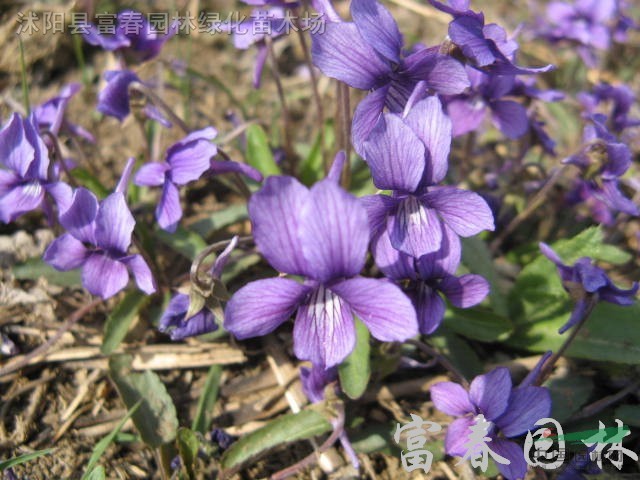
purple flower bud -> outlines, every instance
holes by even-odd
[[[189,296],[184,294],[177,294],[171,300],[167,308],[159,321],[158,330],[164,333],[168,333],[173,341],[177,341],[188,337],[197,336],[217,330],[218,326],[213,315],[209,309],[205,307],[186,321],[186,315],[189,308]]]

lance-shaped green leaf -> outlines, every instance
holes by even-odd
[[[221,365],[212,365],[209,370],[202,393],[199,399],[195,416],[192,425],[192,430],[205,434],[208,431],[212,416],[212,410],[217,399],[222,371]]]
[[[339,367],[339,372],[340,384],[342,389],[348,397],[355,399],[359,398],[364,392],[368,384],[371,372],[370,363],[370,345],[369,341],[370,337],[369,331],[360,319],[356,318],[356,327],[357,339],[355,348],[351,354],[347,357]]]
[[[491,342],[506,339],[514,328],[508,319],[482,307],[478,307],[471,309],[458,309],[453,307],[448,309],[445,315],[445,325],[451,330],[470,339],[487,342]]]
[[[275,160],[269,144],[267,136],[261,126],[254,124],[247,128],[246,132],[247,142],[246,159],[247,163],[257,169],[266,177],[270,175],[280,175],[281,171]]]
[[[132,359],[130,355],[114,355],[109,362],[110,375],[115,384],[120,395],[129,410],[142,399],[141,405],[131,417],[143,440],[146,444],[154,448],[173,441],[176,436],[178,425],[176,410],[171,398],[157,374],[151,371],[145,371],[141,373],[131,372],[131,363]]]
[[[0,471],[3,471],[7,469],[30,461],[53,452],[55,449],[51,448],[47,449],[36,451],[18,456],[7,460],[0,461]]]
[[[141,399],[133,406],[111,432],[104,437],[95,445],[83,476],[81,480],[88,480],[92,478],[105,478],[103,477],[95,477],[91,475],[100,475],[96,472],[101,468],[104,476],[104,468],[95,466],[108,447],[115,439],[124,425],[138,409],[141,403]]]
[[[332,430],[332,426],[322,414],[314,410],[304,410],[296,414],[287,414],[273,420],[263,427],[243,437],[232,445],[222,456],[221,465],[225,471],[239,466],[271,448],[283,445],[300,440],[308,439],[328,432]]]
[[[192,430],[183,427],[178,430],[176,441],[179,454],[181,461],[181,465],[189,480],[196,479],[195,466],[200,445],[198,439]]]
[[[47,279],[47,282],[61,286],[77,286],[81,285],[81,275],[79,270],[59,271],[49,265],[39,258],[31,258],[23,263],[12,266],[12,272],[15,278],[19,280],[37,280],[42,277]]]
[[[203,238],[195,232],[191,231],[179,226],[173,234],[160,229],[154,234],[160,241],[168,246],[178,253],[182,254],[189,259],[193,260],[199,252],[205,249],[207,245]]]
[[[144,293],[138,290],[132,290],[126,294],[122,301],[112,312],[107,319],[104,328],[104,336],[101,351],[104,355],[110,355],[120,344],[126,335],[131,324],[141,309],[150,297]]]

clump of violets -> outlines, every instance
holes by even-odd
[[[52,199],[60,210],[66,208],[71,196],[71,188],[66,184],[58,180],[58,167],[50,162],[49,152],[44,140],[39,134],[36,115],[31,114],[26,120],[15,112],[0,132],[0,221],[7,223],[11,222],[26,213],[39,208],[44,208],[47,213],[51,213],[53,204]]]
[[[363,201],[369,215],[373,237],[386,230],[393,248],[416,258],[438,251],[441,247],[443,237],[455,235],[466,237],[474,235],[482,231],[494,229],[493,215],[485,200],[476,193],[449,186],[437,186],[445,177],[448,167],[448,157],[451,141],[451,120],[445,115],[438,97],[428,97],[417,102],[401,116],[385,112],[364,145],[364,158],[371,169],[373,181],[377,188],[392,191],[391,195],[376,195],[365,197]],[[459,240],[452,242],[450,248],[459,250],[460,246]]]
[[[540,28],[542,35],[553,42],[567,41],[577,45],[580,56],[588,66],[594,67],[598,64],[597,51],[608,51],[613,40],[620,42],[626,41],[626,31],[634,25],[633,21],[623,13],[624,2],[620,0],[576,0],[572,2],[552,1],[547,6],[545,23]]]
[[[86,42],[92,45],[97,46],[109,51],[114,51],[122,55],[123,59],[131,63],[141,63],[157,56],[167,40],[177,33],[177,24],[165,25],[165,32],[160,31],[152,26],[141,12],[130,10],[125,10],[118,13],[116,17],[116,25],[102,30],[97,26],[91,23],[87,24],[83,36]]]
[[[254,194],[249,203],[249,215],[252,222],[254,239],[261,253],[278,272],[304,277],[303,283],[283,277],[253,281],[236,292],[226,306],[224,327],[240,339],[264,335],[271,332],[296,313],[293,332],[294,352],[298,358],[311,361],[314,365],[327,368],[340,364],[354,349],[356,340],[355,317],[360,318],[374,337],[382,341],[402,341],[417,334],[418,328],[415,311],[410,301],[397,286],[385,280],[359,277],[364,266],[369,239],[369,229],[366,211],[357,199],[339,187],[338,180],[344,159],[344,155],[337,158],[328,177],[308,189],[291,176],[268,176],[262,189]]]
[[[629,290],[616,287],[604,271],[595,265],[589,257],[582,257],[572,266],[565,265],[556,252],[544,243],[540,243],[540,248],[543,254],[556,265],[565,290],[569,293],[575,305],[570,317],[566,324],[560,328],[559,333],[563,333],[578,323],[588,315],[597,302],[604,301],[624,306],[628,306],[634,303],[639,287],[638,282],[634,282]]]
[[[448,427],[445,439],[445,450],[448,455],[464,457],[467,453],[469,437],[472,432],[471,428],[475,425],[480,415],[490,424],[485,439],[490,450],[510,463],[495,462],[497,467],[507,480],[523,479],[528,467],[524,457],[522,447],[510,439],[518,437],[534,427],[538,420],[549,417],[551,410],[551,396],[546,388],[524,384],[514,389],[508,368],[499,367],[486,374],[477,376],[471,383],[468,391],[460,385],[452,382],[443,382],[433,385],[430,389],[431,398],[436,408],[446,414],[457,418]]]
[[[113,193],[101,201],[90,191],[83,187],[76,188],[69,206],[59,215],[59,222],[68,231],[53,241],[44,253],[44,260],[58,270],[65,271],[82,268],[82,284],[91,293],[105,299],[112,297],[128,285],[130,271],[141,290],[148,294],[154,293],[156,289],[155,283],[148,265],[140,254],[128,254],[135,222],[126,202],[125,193],[128,179],[134,160],[130,159],[121,180]]]

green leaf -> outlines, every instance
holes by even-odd
[[[301,182],[308,186],[312,185],[316,182],[325,177],[323,157],[322,137],[319,132],[310,150],[303,155],[299,168]],[[332,120],[326,120],[324,127],[324,145],[330,146],[335,144],[335,136]]]
[[[508,318],[498,315],[492,311],[481,307],[477,307],[472,309],[459,309],[451,307],[445,314],[445,323],[446,327],[461,335],[471,339],[486,342],[492,342],[506,339],[513,330],[513,326]]]
[[[191,224],[189,228],[193,231],[205,238],[211,234],[228,226],[235,224],[248,218],[247,208],[246,204],[231,204],[225,209],[215,212],[208,217]]]
[[[486,244],[480,237],[476,236],[475,237],[461,238],[462,246],[462,260],[464,264],[472,273],[482,275],[491,285],[489,296],[492,308],[495,312],[504,317],[509,315],[507,299],[501,290],[500,280],[492,259],[491,253]]]
[[[450,330],[443,325],[438,329],[436,334],[430,337],[430,341],[438,350],[441,354],[446,356],[457,369],[467,378],[472,378],[483,373],[481,360],[466,340]]]
[[[360,319],[356,318],[356,329],[357,339],[355,348],[351,354],[347,357],[339,367],[339,375],[341,388],[347,396],[353,399],[359,398],[365,391],[371,374],[370,361],[370,346],[369,342],[370,336],[369,332],[367,328]]]
[[[183,427],[178,430],[176,441],[178,450],[181,460],[182,468],[186,473],[189,480],[195,479],[196,475],[194,469],[198,454],[200,444],[196,436],[192,430]]]
[[[138,290],[132,290],[126,294],[122,301],[112,312],[107,319],[104,328],[104,336],[101,351],[104,355],[110,355],[120,344],[126,335],[131,324],[140,310],[150,297],[144,293]]]
[[[640,328],[638,328],[638,319],[640,319],[640,305],[623,306],[607,303],[601,303],[595,308],[590,317],[580,331],[566,353],[567,356],[588,359],[594,361],[605,361],[629,364],[640,364]],[[535,352],[556,351],[566,339],[566,335],[561,335],[556,332],[569,318],[569,305],[560,315],[545,319],[528,321],[524,320],[518,325],[516,331],[506,342],[510,345]]]
[[[110,433],[101,439],[94,447],[90,458],[86,468],[82,480],[92,479],[97,469],[103,467],[94,468],[101,457],[109,446],[115,439],[125,424],[137,410],[140,406],[143,400],[139,400],[127,413]],[[97,478],[104,478],[102,477],[94,477]]]
[[[160,229],[155,232],[155,236],[163,243],[184,256],[191,260],[195,259],[198,253],[206,248],[207,245],[203,238],[198,234],[179,226],[173,234]]]
[[[636,427],[640,427],[640,405],[623,405],[615,409],[615,417],[623,422],[623,424],[632,426]]]
[[[103,466],[97,466],[90,472],[88,476],[82,478],[86,478],[86,480],[105,480],[106,478],[106,474],[105,470]]]
[[[304,410],[298,413],[283,415],[271,421],[263,427],[242,437],[225,452],[221,459],[221,465],[224,470],[230,469],[248,461],[259,454],[271,448],[283,445],[300,440],[308,439],[328,432],[332,430],[332,426],[322,414],[314,410]]]
[[[266,177],[272,175],[280,175],[281,171],[274,158],[270,147],[268,139],[266,134],[260,125],[254,124],[247,128],[246,132],[247,142],[246,159],[247,163],[257,169]]]
[[[574,376],[562,378],[554,378],[547,382],[543,385],[548,388],[550,392],[552,400],[552,417],[561,423],[568,419],[584,405],[592,393],[594,388],[594,384],[592,380],[585,377]]]
[[[55,269],[46,263],[40,258],[31,258],[23,263],[12,266],[12,271],[15,278],[19,280],[36,280],[43,276],[49,283],[55,284],[61,286],[77,286],[81,285],[81,275],[79,270],[74,270],[63,272]]]
[[[25,454],[6,460],[0,462],[0,471],[3,471],[7,469],[30,461],[45,455],[47,455],[54,451],[53,447]]]
[[[208,431],[212,416],[211,412],[217,400],[222,369],[221,365],[212,365],[209,370],[202,393],[199,399],[195,416],[192,425],[192,430],[205,434]]]
[[[135,373],[131,371],[131,363],[132,359],[130,355],[113,355],[109,362],[110,375],[115,384],[120,395],[128,409],[132,409],[135,404],[141,400],[141,405],[132,416],[133,421],[137,428],[144,442],[151,447],[156,448],[175,439],[178,426],[176,410],[171,398],[157,374],[151,371],[145,371],[141,373]]]

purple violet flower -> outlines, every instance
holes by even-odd
[[[445,439],[445,452],[453,456],[464,456],[467,452],[466,444],[472,428],[479,414],[492,424],[488,433],[489,440],[487,444],[491,451],[510,461],[508,465],[496,462],[498,468],[507,480],[523,479],[526,473],[527,466],[522,449],[519,445],[509,439],[522,435],[534,426],[535,422],[550,415],[551,409],[551,396],[545,387],[527,386],[513,388],[508,368],[500,367],[484,375],[478,376],[472,381],[468,392],[459,384],[451,382],[443,382],[433,385],[430,390],[432,400],[436,408],[444,413],[458,418],[449,425]]]
[[[451,229],[445,226],[441,246],[439,250],[416,259],[397,250],[392,246],[388,232],[384,230],[372,242],[372,251],[377,265],[386,277],[405,285],[403,289],[412,301],[416,309],[421,334],[433,334],[443,321],[446,307],[443,296],[447,298],[456,308],[467,308],[477,305],[486,297],[490,290],[490,285],[482,276],[473,274],[455,275],[459,265],[461,251],[459,238]]]
[[[131,158],[115,191],[100,202],[94,194],[82,186],[75,191],[70,206],[60,214],[60,224],[68,231],[53,241],[44,253],[43,259],[58,270],[66,271],[82,267],[82,284],[92,294],[108,299],[126,287],[129,280],[128,270],[132,273],[139,288],[148,294],[156,292],[155,282],[147,264],[140,254],[128,255],[135,221],[126,203],[125,192],[129,174],[134,162]]]
[[[393,247],[406,254],[417,258],[439,250],[447,228],[453,230],[457,235],[465,237],[475,235],[481,231],[494,229],[493,215],[485,200],[476,193],[449,186],[433,186],[444,179],[448,166],[448,157],[451,140],[451,120],[445,115],[438,97],[429,97],[419,101],[401,117],[395,114],[385,113],[363,146],[365,160],[371,169],[374,185],[380,189],[393,191],[392,195],[372,195],[362,199],[369,216],[373,237],[386,229]]]
[[[627,86],[623,84],[615,86],[604,83],[601,83],[595,87],[592,92],[582,92],[578,94],[578,99],[585,109],[588,116],[592,116],[598,113],[597,108],[601,103],[611,102],[611,114],[609,118],[612,131],[619,134],[625,129],[631,127],[640,126],[640,118],[629,118],[630,110],[636,99],[633,90]]]
[[[66,209],[71,198],[71,188],[65,183],[58,180],[56,167],[50,164],[49,153],[44,141],[38,134],[37,121],[34,114],[30,115],[28,119],[23,119],[19,114],[15,113],[0,132],[0,221],[6,223],[11,222],[25,213],[43,207],[46,212],[50,212],[51,206],[48,202],[46,193],[52,197],[60,210]]]
[[[169,333],[172,340],[181,340],[185,338],[204,334],[217,330],[218,324],[212,309],[207,305],[205,300],[205,306],[198,311],[189,318],[187,318],[190,306],[190,296],[182,293],[177,293],[170,301],[168,306],[159,321],[158,330],[165,333]],[[226,248],[217,257],[210,270],[211,278],[215,281],[220,281],[223,270],[230,258],[231,252],[237,246],[238,240],[237,236],[231,240]]]
[[[167,26],[167,32],[163,33],[154,29],[141,12],[130,10],[124,10],[117,14],[115,27],[112,33],[101,33],[98,27],[91,23],[87,25],[87,32],[83,34],[85,41],[94,46],[99,46],[105,50],[121,52],[128,61],[135,63],[140,63],[151,59],[158,55],[164,44],[167,40],[177,33],[177,23]]]
[[[324,33],[312,35],[312,56],[314,64],[326,75],[361,90],[374,90],[357,107],[353,121],[353,143],[357,152],[361,153],[361,146],[376,123],[385,106],[394,113],[402,112],[409,97],[418,83],[423,82],[424,90],[430,89],[438,93],[450,95],[462,92],[469,84],[464,68],[458,61],[439,52],[439,46],[419,49],[407,56],[402,55],[403,40],[397,25],[390,12],[375,0],[352,0],[351,5],[352,22],[328,22]]]
[[[447,3],[435,0],[429,0],[429,3],[438,9],[455,17],[450,24],[448,31],[451,41],[461,49],[463,55],[469,60],[471,65],[490,73],[500,75],[532,74],[545,72],[555,69],[553,65],[536,68],[521,67],[514,64],[515,53],[518,49],[518,43],[508,37],[504,29],[495,23],[485,25],[484,15],[470,10],[470,0],[449,0]]]
[[[240,339],[264,335],[271,332],[297,311],[293,332],[295,354],[300,359],[309,360],[316,366],[327,368],[340,364],[353,350],[356,340],[354,316],[358,316],[376,338],[382,341],[402,341],[419,333],[416,316],[410,301],[397,286],[384,280],[358,277],[364,266],[369,239],[369,228],[366,212],[357,199],[338,186],[339,175],[345,158],[343,154],[337,156],[329,176],[308,189],[294,178],[283,176],[268,176],[262,189],[252,196],[248,208],[256,244],[267,261],[279,272],[305,277],[303,283],[282,277],[252,281],[236,292],[226,306],[224,327]]]
[[[81,88],[80,84],[76,83],[72,83],[62,88],[58,95],[35,107],[33,110],[39,129],[43,129],[48,131],[57,136],[61,132],[81,137],[94,144],[95,140],[92,134],[83,128],[68,121],[65,116],[66,111],[68,104],[71,99]]]
[[[333,367],[326,369],[320,366],[313,365],[310,367],[300,367],[300,378],[304,394],[306,395],[310,402],[315,403],[321,402],[325,397],[325,388],[331,383],[337,381],[338,375],[337,368]]]
[[[521,104],[512,100],[506,100],[502,98],[511,95],[516,83],[516,77],[512,75],[504,76],[488,75],[472,68],[466,68],[471,84],[471,88],[469,93],[451,97],[446,100],[446,109],[453,125],[453,136],[456,137],[472,131],[477,130],[489,112],[494,126],[509,138],[514,139],[526,133],[529,127],[529,121],[526,108]]]
[[[217,146],[211,141],[217,136],[217,132],[212,126],[192,133],[173,145],[167,150],[165,162],[153,162],[143,165],[137,173],[134,180],[135,185],[152,187],[159,186],[163,187],[161,198],[156,210],[156,217],[161,228],[170,232],[174,232],[182,216],[182,209],[180,205],[179,186],[198,180],[204,172],[210,168],[211,158],[217,154]]]
[[[538,245],[543,254],[556,265],[564,287],[576,303],[569,319],[566,324],[559,329],[559,333],[563,333],[580,321],[592,306],[593,303],[601,300],[623,306],[628,306],[633,304],[639,288],[639,283],[634,281],[630,289],[623,289],[616,287],[604,271],[600,268],[594,265],[592,260],[587,257],[582,257],[572,266],[565,265],[552,248],[543,242]]]

